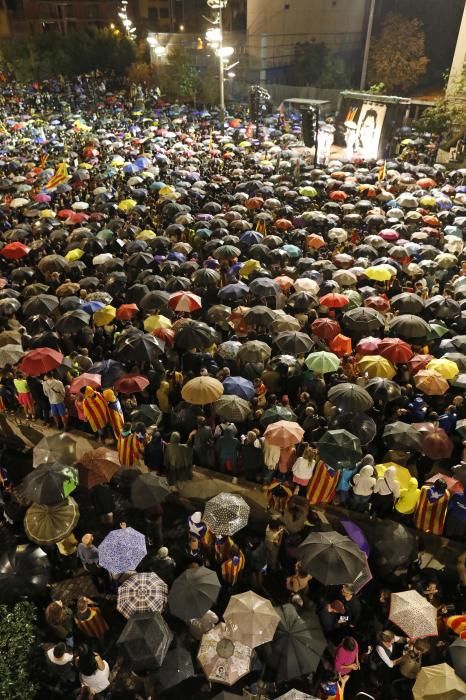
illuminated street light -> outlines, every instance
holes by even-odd
[[[222,48],[218,48],[216,52],[219,57],[223,59],[226,59],[232,56],[234,52],[234,48],[233,47],[225,46],[220,47]]]
[[[206,31],[206,39],[209,45],[214,49],[219,59],[219,77],[220,99],[220,125],[222,135],[224,134],[225,112],[224,74],[224,61],[230,57],[235,51],[230,47],[223,47],[223,22],[222,11],[227,5],[228,0],[207,0],[207,3],[210,8],[217,11],[216,19],[212,22],[213,26]]]

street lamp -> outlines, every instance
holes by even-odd
[[[220,99],[220,125],[222,135],[224,134],[225,112],[224,72],[224,62],[233,54],[234,50],[230,47],[223,47],[223,19],[222,14],[223,10],[227,5],[228,0],[207,0],[207,3],[210,8],[217,11],[217,16],[214,22],[215,26],[208,29],[206,33],[206,41],[214,48],[219,59],[219,77]]]
[[[150,49],[151,63],[152,61],[152,57],[155,56],[156,60],[161,59],[166,53],[166,47],[159,44],[157,38],[154,34],[150,34],[147,38],[147,41],[149,45]]]

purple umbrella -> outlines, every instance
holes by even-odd
[[[136,570],[137,566],[147,553],[145,538],[143,534],[130,527],[127,527],[111,531],[98,547],[99,555],[99,565],[106,569],[113,574],[117,574]]]
[[[364,533],[361,528],[351,521],[347,520],[341,520],[341,524],[343,527],[347,535],[357,544],[361,551],[365,553],[367,557],[369,557],[371,549],[367,539]]]

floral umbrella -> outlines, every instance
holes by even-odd
[[[252,653],[253,649],[240,642],[234,642],[230,637],[227,626],[221,622],[209,632],[203,635],[197,657],[208,680],[212,682],[216,682],[231,686],[248,673],[250,669]]]
[[[402,629],[409,638],[420,638],[438,635],[437,618],[437,609],[415,590],[409,590],[398,593],[392,593],[390,601],[390,607],[389,620]]]

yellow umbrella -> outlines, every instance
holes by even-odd
[[[243,148],[246,148],[251,147],[251,142],[247,140],[240,142],[239,146]]]
[[[56,215],[54,211],[50,209],[45,209],[41,211],[39,215],[39,218],[54,218]]]
[[[413,697],[414,700],[463,700],[466,694],[466,683],[457,675],[452,667],[445,663],[423,667],[417,676],[416,681],[412,689]]]
[[[76,248],[71,250],[66,253],[65,258],[68,262],[72,262],[78,260],[84,255],[84,251],[80,248]]]
[[[109,324],[115,319],[116,313],[116,308],[110,305],[107,305],[95,312],[93,316],[95,326],[104,326]]]
[[[369,355],[362,357],[358,363],[358,367],[371,378],[383,378],[392,379],[396,373],[396,369],[389,360],[379,355]]]
[[[427,370],[432,370],[438,373],[443,377],[448,380],[454,379],[459,373],[459,368],[455,362],[444,358],[434,359],[429,362],[426,367]]]
[[[380,265],[370,267],[365,270],[365,275],[370,279],[382,282],[390,280],[396,274],[396,270],[390,266],[384,266]]]
[[[224,388],[222,383],[213,377],[207,376],[199,376],[187,382],[182,389],[182,398],[188,403],[196,405],[204,405],[213,403],[219,399],[224,393]]]
[[[377,473],[378,477],[382,478],[386,470],[390,467],[395,467],[396,471],[396,477],[400,484],[402,488],[408,488],[408,483],[412,476],[408,469],[396,463],[392,462],[377,464],[375,468]]]
[[[168,318],[163,315],[157,314],[159,315],[152,315],[148,317],[144,320],[144,328],[147,332],[151,332],[156,329],[162,328],[164,329],[168,329],[172,328],[172,322]]]
[[[248,259],[244,264],[240,271],[240,276],[247,278],[252,272],[260,269],[260,262],[253,259]]]
[[[142,231],[141,231],[136,235],[136,239],[139,240],[148,240],[156,238],[156,234],[155,232],[151,230],[146,229]]]
[[[92,169],[92,165],[90,163],[86,162],[81,162],[83,163],[78,164],[78,168],[81,169],[88,170]]]
[[[118,209],[125,212],[128,211],[132,210],[137,204],[137,202],[133,199],[127,199],[120,201],[118,205]]]
[[[168,197],[172,196],[176,193],[175,189],[170,186],[163,186],[159,191],[159,195],[163,197]]]
[[[112,166],[121,167],[124,165],[125,161],[123,157],[119,155],[117,155],[112,159],[111,164]]]
[[[425,369],[419,371],[414,377],[414,383],[419,390],[428,395],[444,395],[449,388],[449,385],[445,378],[439,373],[431,369]]]

